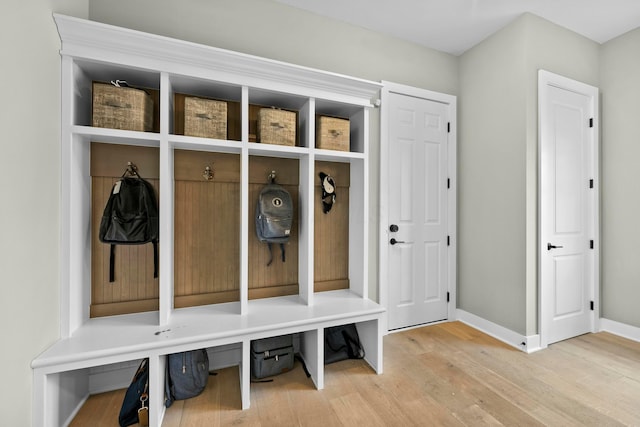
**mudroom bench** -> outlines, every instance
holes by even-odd
[[[160,425],[164,412],[164,381],[166,354],[238,343],[242,349],[242,357],[239,364],[242,408],[247,409],[250,403],[250,340],[300,332],[300,353],[317,389],[324,388],[324,328],[351,323],[356,323],[362,344],[366,351],[365,360],[377,374],[382,373],[382,338],[380,322],[384,309],[377,304],[346,291],[331,291],[316,295],[314,307],[301,304],[296,296],[268,298],[251,301],[249,314],[238,316],[238,303],[230,303],[175,310],[168,324],[162,327],[158,327],[157,312],[152,312],[90,319],[69,338],[60,340],[32,362],[37,400],[45,403],[41,419],[33,421],[35,426],[62,425],[69,421],[58,417],[72,409],[74,414],[78,408],[63,408],[62,393],[80,393],[87,396],[89,386],[85,369],[149,358],[150,421],[152,425]]]
[[[369,147],[370,113],[380,95],[380,83],[72,17],[53,14],[61,42],[61,174],[60,339],[33,360],[33,426],[66,426],[90,394],[126,387],[140,359],[149,358],[150,425],[159,426],[164,415],[163,392],[167,354],[204,348],[214,355],[213,368],[239,365],[242,408],[250,406],[250,340],[295,333],[297,346],[318,390],[324,386],[324,327],[356,323],[368,362],[376,373],[382,372],[382,329],[383,307],[370,299],[369,225]],[[158,211],[158,253],[151,244],[117,245],[117,250],[100,240],[100,226],[108,199],[119,192],[122,173],[146,180],[155,191]],[[260,191],[272,180],[290,192],[293,215],[286,239],[271,263],[268,246],[257,237],[255,219]]]

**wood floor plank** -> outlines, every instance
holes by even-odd
[[[318,391],[297,362],[293,371],[275,377],[272,383],[251,383],[251,408],[242,411],[238,367],[222,369],[217,376],[210,377],[207,389],[198,397],[174,403],[166,412],[163,427],[222,426],[307,426],[316,427],[391,426],[564,426],[601,426],[640,425],[640,344],[606,333],[590,334],[554,344],[539,352],[526,354],[460,322],[451,322],[389,334],[384,337],[384,375],[377,375],[363,360],[348,360],[325,366],[325,389]],[[125,390],[90,396],[74,420],[72,426],[118,426],[117,418]]]
[[[362,425],[374,427],[383,427],[386,425],[373,409],[369,403],[360,393],[356,392],[332,399],[330,402],[332,406],[343,426],[347,426]]]

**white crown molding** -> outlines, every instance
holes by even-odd
[[[340,102],[347,102],[370,107],[382,85],[376,82],[227,50],[87,20],[58,14],[53,14],[62,43],[61,55],[97,61],[108,61],[122,64],[127,66],[159,70],[171,73],[193,75],[208,78],[213,70],[220,75],[224,75],[224,80],[236,84],[275,90],[311,97],[320,96],[326,97],[328,92],[335,92],[340,97],[332,100]]]

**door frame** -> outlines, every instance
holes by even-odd
[[[448,255],[448,278],[447,289],[450,299],[447,309],[447,316],[449,320],[455,319],[457,304],[456,290],[457,276],[457,176],[457,131],[456,96],[386,81],[380,81],[383,85],[381,92],[380,119],[379,188],[379,223],[378,266],[379,304],[388,309],[389,299],[389,287],[387,282],[389,246],[389,206],[388,187],[384,184],[389,182],[389,155],[390,143],[388,139],[390,112],[387,106],[391,93],[424,99],[448,105],[449,109],[450,131],[448,135],[448,173],[450,181],[448,204],[448,233],[450,240]],[[386,311],[382,320],[382,330],[388,334],[388,320]]]
[[[542,157],[543,119],[549,107],[548,87],[553,87],[574,92],[591,98],[591,114],[593,118],[593,129],[592,133],[593,143],[592,174],[594,183],[592,196],[589,200],[593,214],[592,223],[594,246],[593,250],[592,283],[590,289],[590,299],[593,303],[590,319],[591,332],[595,332],[599,329],[600,309],[600,224],[599,211],[600,207],[599,154],[600,149],[599,110],[599,91],[596,87],[541,69],[538,73],[538,196],[539,203],[538,210],[538,316],[540,344],[540,348],[548,347],[549,321],[548,317],[549,307],[544,303],[548,298],[548,291],[543,284],[542,265],[542,258],[547,250],[544,246],[542,231]]]

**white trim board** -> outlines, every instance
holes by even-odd
[[[600,325],[599,332],[608,332],[624,338],[626,338],[640,343],[640,327],[633,326],[604,318],[600,318]]]
[[[499,325],[463,310],[457,308],[456,313],[456,320],[466,324],[511,346],[527,353],[532,353],[541,349],[540,344],[540,339],[539,335],[524,336]]]

